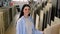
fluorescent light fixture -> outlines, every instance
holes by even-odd
[[[14,1],[21,1],[19,0],[11,0]]]
[[[38,0],[34,0],[32,1],[36,1]]]
[[[24,0],[24,2],[28,2],[28,0]]]

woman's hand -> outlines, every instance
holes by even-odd
[[[41,34],[44,34],[44,31],[39,31],[43,33]]]

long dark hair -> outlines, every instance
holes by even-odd
[[[30,6],[28,4],[24,4],[21,11],[19,19],[20,18],[24,15],[23,9],[24,10],[25,7],[29,7],[30,9]],[[27,15],[30,16],[30,13]]]

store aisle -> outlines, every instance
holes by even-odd
[[[13,20],[11,24],[5,33],[6,34],[16,34],[16,23],[19,17],[20,13],[17,13],[15,17],[14,16]]]

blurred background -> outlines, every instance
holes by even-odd
[[[44,31],[44,34],[60,34],[60,0],[0,0],[0,34],[16,34],[16,25],[17,21],[19,18],[22,7],[24,4],[29,4],[31,8],[31,12],[30,12],[32,17],[34,20],[34,25],[37,30]]]

